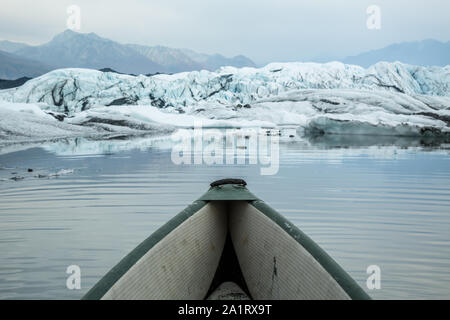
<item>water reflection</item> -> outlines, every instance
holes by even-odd
[[[80,139],[54,142],[0,155],[0,216],[0,298],[79,298],[107,271],[142,240],[203,193],[212,180],[227,177],[241,177],[247,180],[250,189],[293,222],[316,241],[364,287],[367,266],[375,264],[382,268],[382,290],[368,292],[375,298],[450,298],[450,157],[447,144],[430,147],[417,140],[381,138],[351,140],[347,137],[315,138],[308,139],[296,136],[291,133],[280,136],[280,171],[274,176],[260,176],[259,165],[175,165],[171,160],[171,137],[141,137],[136,139],[99,141]],[[65,286],[67,265],[78,264],[82,271],[82,290],[69,291]],[[38,178],[35,174],[56,172],[72,169],[71,173],[50,178]],[[22,181],[9,180],[13,172],[26,176]]]

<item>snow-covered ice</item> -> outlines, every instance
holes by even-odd
[[[408,95],[421,94],[425,95],[450,96],[450,67],[423,67],[406,65],[401,63],[391,63],[381,62],[367,69],[335,62],[326,64],[306,63],[272,63],[263,68],[245,68],[223,67],[216,72],[202,71],[187,72],[171,75],[157,75],[150,77],[142,75],[136,77],[132,76],[86,69],[62,69],[53,71],[26,83],[22,87],[0,91],[0,98],[11,102],[34,103],[46,103],[50,110],[72,114],[100,105],[132,104],[149,105],[168,109],[189,110],[204,102],[208,104],[250,104],[261,99],[272,97],[294,90],[305,89],[352,89],[404,93]]]
[[[53,116],[45,112],[40,108],[42,105],[30,103],[26,104],[18,103],[0,102],[0,145],[14,143],[28,143],[46,141],[65,138],[84,137],[98,139],[113,138],[119,136],[135,136],[154,133],[165,133],[173,131],[169,125],[163,125],[156,123],[149,123],[143,124],[138,120],[132,120],[125,123],[120,121],[127,117],[123,116],[118,119],[112,115],[106,114],[103,122],[99,119],[94,122],[90,122],[91,119],[84,117],[85,122],[79,123],[75,121],[80,118],[71,118],[70,121],[59,121]]]
[[[423,67],[381,62],[367,69],[335,62],[326,64],[304,63],[273,63],[261,68],[244,68],[224,67],[215,72],[203,71],[186,72],[172,75],[134,76],[84,69],[59,69],[32,80],[17,88],[0,91],[0,141],[44,140],[66,137],[102,137],[118,135],[138,135],[146,133],[166,133],[181,127],[191,127],[200,120],[204,127],[267,127],[294,126],[303,134],[351,134],[413,136],[448,136],[450,131],[450,67]]]

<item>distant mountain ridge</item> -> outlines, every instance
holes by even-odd
[[[29,46],[28,44],[17,42],[15,42],[7,40],[2,40],[4,41],[0,41],[0,50],[5,52],[12,53],[13,53],[18,50]]]
[[[52,70],[52,68],[38,61],[33,60],[25,58],[15,54],[3,51],[0,51],[0,79],[10,80],[15,79],[22,77],[35,77],[43,74],[48,72]]]
[[[251,60],[243,55],[239,55],[231,58],[227,58],[219,54],[210,55],[199,53],[189,49],[180,49],[189,57],[193,60],[205,66],[205,70],[206,69],[210,71],[216,71],[219,67],[224,66],[232,66],[240,68],[243,67],[257,67],[255,63]]]
[[[94,69],[109,67],[120,72],[129,73],[149,73],[156,72],[162,69],[163,67],[133,50],[112,40],[100,37],[93,33],[84,34],[67,30],[62,33],[57,35],[49,42],[45,44],[37,46],[30,46],[22,48],[14,52],[17,55],[43,62],[57,68],[78,67]]]
[[[172,73],[199,70],[205,67],[193,59],[192,59],[181,50],[162,46],[148,46],[132,44],[126,45],[144,56],[156,62],[164,67],[166,72]]]
[[[75,67],[97,69],[110,68],[122,73],[137,74],[172,73],[205,69],[212,71],[224,66],[233,66],[237,67],[248,66],[257,66],[249,58],[242,56],[227,58],[221,55],[210,55],[198,53],[190,50],[172,48],[160,46],[148,46],[132,44],[121,44],[112,40],[101,37],[94,33],[81,33],[67,30],[55,36],[51,41],[41,45],[33,46],[22,43],[5,40],[0,42],[0,49],[21,58],[36,61],[36,63],[50,66],[48,71],[59,68],[71,68]],[[26,75],[21,68],[12,66],[10,62],[10,68],[18,72],[2,72],[5,68],[6,57],[0,56],[0,75],[8,79],[13,79],[24,76],[30,76],[29,71]],[[45,73],[33,72],[33,76]]]
[[[0,42],[0,79],[16,79],[22,77],[35,77],[54,69],[79,67],[83,68],[98,69],[110,68],[120,73],[131,74],[142,74],[175,73],[188,71],[203,70],[214,71],[224,66],[243,67],[258,67],[251,59],[241,55],[229,58],[219,54],[210,55],[196,52],[189,49],[180,49],[161,46],[150,46],[134,44],[122,44],[109,39],[103,38],[94,33],[81,33],[67,30],[55,36],[51,41],[41,45],[33,46],[22,43],[5,40]],[[366,68],[381,61],[392,62],[397,61],[408,64],[422,66],[443,66],[450,65],[450,42],[442,42],[435,40],[430,39],[421,41],[394,44],[381,49],[369,51],[357,55],[339,59],[335,59],[344,63],[358,65]],[[317,62],[331,61],[327,59],[316,59]]]
[[[442,42],[431,39],[421,41],[397,43],[383,48],[362,53],[358,55],[348,57],[343,59],[342,62],[346,64],[352,64],[359,65],[366,68],[381,61],[392,62],[398,61],[407,64],[423,66],[443,66],[450,65],[450,41],[446,42]]]

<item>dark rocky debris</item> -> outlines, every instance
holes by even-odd
[[[123,105],[135,105],[139,99],[137,98],[139,97],[123,97],[114,100],[105,106]]]
[[[29,80],[33,78],[26,77],[22,77],[14,80],[10,80],[0,79],[0,89],[8,89],[18,87],[22,85]]]

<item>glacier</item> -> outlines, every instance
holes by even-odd
[[[157,133],[160,134],[168,133],[173,131],[172,126],[157,123],[153,124],[143,124],[138,121],[126,123],[129,125],[112,125],[105,122],[113,122],[115,117],[111,116],[103,123],[91,123],[87,121],[82,125],[68,121],[59,121],[52,115],[40,109],[46,107],[41,104],[31,104],[0,102],[0,145],[7,145],[13,143],[28,143],[48,141],[70,138],[115,139],[125,136],[129,137],[145,135]]]
[[[394,63],[380,62],[366,69],[356,66],[333,62],[328,64],[306,63],[273,63],[261,68],[246,68],[223,67],[214,72],[204,70],[167,75],[133,76],[87,69],[59,69],[31,80],[17,88],[0,90],[0,141],[17,141],[38,139],[55,139],[65,137],[113,137],[119,135],[139,135],[149,133],[169,132],[181,127],[191,127],[199,120],[206,127],[295,127],[301,134],[323,135],[428,136],[449,138],[450,134],[450,67],[425,67]]]

